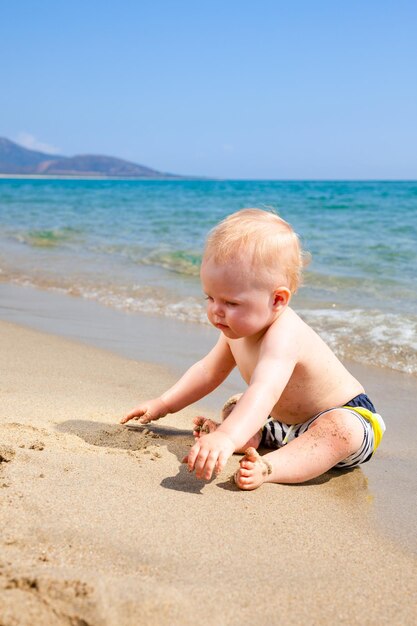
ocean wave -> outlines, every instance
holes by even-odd
[[[204,307],[193,297],[185,298],[181,300],[172,302],[168,301],[160,296],[146,294],[133,296],[123,296],[119,293],[101,289],[88,289],[84,288],[79,290],[75,293],[74,289],[66,290],[69,295],[79,295],[84,298],[98,301],[102,304],[116,309],[134,313],[141,313],[175,318],[181,321],[203,323],[207,323],[205,311]]]
[[[375,309],[371,310],[357,308],[349,310],[335,306],[327,308],[314,308],[304,307],[296,310],[307,323],[318,332],[339,358],[352,360],[365,364],[392,369],[417,376],[417,317],[412,315],[399,314],[388,314]],[[75,285],[69,281],[42,278],[6,272],[3,268],[0,272],[0,281],[49,290],[69,296],[93,300],[105,306],[132,313],[170,317],[181,321],[208,324],[204,303],[196,296],[181,297],[173,293],[169,293],[160,287],[156,289],[145,285],[132,285],[108,284],[96,285],[86,282]]]
[[[62,227],[64,228],[44,229],[38,229],[20,232],[11,233],[11,237],[20,243],[36,248],[55,248],[69,242],[80,242],[81,240],[80,236],[83,232],[79,229],[75,229],[71,227]]]
[[[199,274],[202,257],[201,253],[183,249],[173,250],[166,248],[150,248],[143,245],[135,244],[126,245],[122,244],[100,244],[91,247],[91,251],[108,256],[116,256],[126,259],[136,265],[142,265],[159,267],[180,274],[188,276],[198,276]]]
[[[0,282],[8,282],[22,286],[50,291],[68,296],[81,298],[98,302],[104,306],[132,313],[141,313],[175,318],[182,321],[201,323],[208,323],[206,319],[205,308],[201,302],[196,297],[185,297],[181,299],[160,287],[156,288],[145,285],[125,285],[115,284],[95,285],[87,280],[75,284],[63,277],[57,280],[54,276],[37,276],[9,271],[0,267]]]
[[[344,310],[337,308],[327,309],[304,310],[298,311],[304,320],[316,330],[340,358],[354,360],[364,364],[372,365],[389,368],[411,374],[417,375],[417,316],[398,314],[386,314],[378,310],[366,310],[362,309]]]
[[[194,253],[190,251],[177,250],[175,251],[155,251],[142,259],[143,264],[155,265],[178,273],[193,276],[198,276],[199,274],[202,255],[198,253]]]

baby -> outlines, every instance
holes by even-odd
[[[303,264],[303,255],[298,238],[290,225],[274,213],[258,209],[245,209],[228,216],[209,233],[201,265],[201,282],[206,295],[208,320],[220,331],[217,343],[209,353],[196,363],[168,390],[159,397],[142,403],[121,420],[123,424],[134,418],[144,424],[178,411],[202,398],[219,386],[236,366],[247,385],[247,391],[230,403],[221,425],[201,417],[195,419],[195,442],[184,461],[197,477],[207,479],[221,472],[233,452],[245,453],[234,478],[238,487],[245,490],[255,489],[265,482],[298,483],[310,480],[333,468],[351,468],[369,460],[380,442],[386,427],[360,383],[350,374],[325,343],[289,306],[292,296],[299,286]],[[260,446],[273,449],[261,457],[256,450]]]

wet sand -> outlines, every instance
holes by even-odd
[[[408,516],[398,505],[415,500],[416,473],[402,479],[415,464],[414,437],[404,431],[415,419],[416,382],[406,377],[395,380],[381,372],[364,371],[371,392],[380,390],[379,407],[390,427],[382,449],[368,466],[345,473],[331,472],[313,482],[298,486],[266,485],[254,492],[239,492],[229,480],[240,459],[234,455],[223,474],[209,483],[197,480],[180,462],[192,442],[190,426],[193,415],[204,410],[204,402],[147,427],[120,427],[119,417],[142,397],[157,395],[172,381],[172,373],[159,365],[128,359],[97,348],[1,321],[0,328],[1,405],[0,412],[0,625],[155,625],[302,624],[415,624],[417,559]],[[398,533],[389,520],[396,517]]]

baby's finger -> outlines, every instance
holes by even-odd
[[[135,411],[132,411],[126,416],[121,420],[122,425],[123,424],[133,419],[137,420],[138,419],[143,415],[143,411],[133,410]]]
[[[139,423],[140,423],[144,425],[150,423],[154,418],[147,410],[145,413],[136,417],[135,419],[139,421]]]
[[[209,455],[209,451],[203,448],[200,448],[199,452],[194,464],[195,474],[196,472],[196,477],[200,479],[205,477],[205,467],[208,455]]]
[[[205,480],[210,480],[212,476],[213,472],[214,469],[217,463],[218,457],[218,453],[214,451],[211,451],[208,455],[203,469],[202,476]]]
[[[186,458],[187,458],[187,462],[188,468],[190,472],[194,470],[194,465],[197,457],[199,453],[200,447],[199,441],[197,440],[190,450]]]
[[[121,422],[122,424],[133,419],[137,419],[141,416],[143,415],[144,411],[143,409],[137,408],[135,409],[134,409],[123,418],[122,418]]]
[[[227,462],[228,458],[228,456],[223,452],[221,452],[217,460],[215,467],[215,472],[216,476],[220,474],[224,468]]]

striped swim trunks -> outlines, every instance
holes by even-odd
[[[336,408],[342,408],[351,412],[362,424],[364,431],[364,437],[359,450],[337,464],[334,468],[350,468],[355,467],[360,464],[369,461],[375,451],[379,445],[386,428],[383,419],[377,412],[372,402],[366,394],[360,394],[345,405],[326,410],[320,413],[301,424],[289,425],[272,418],[269,419],[263,428],[262,435],[261,446],[272,448],[280,448],[308,430],[312,423],[322,415]]]

